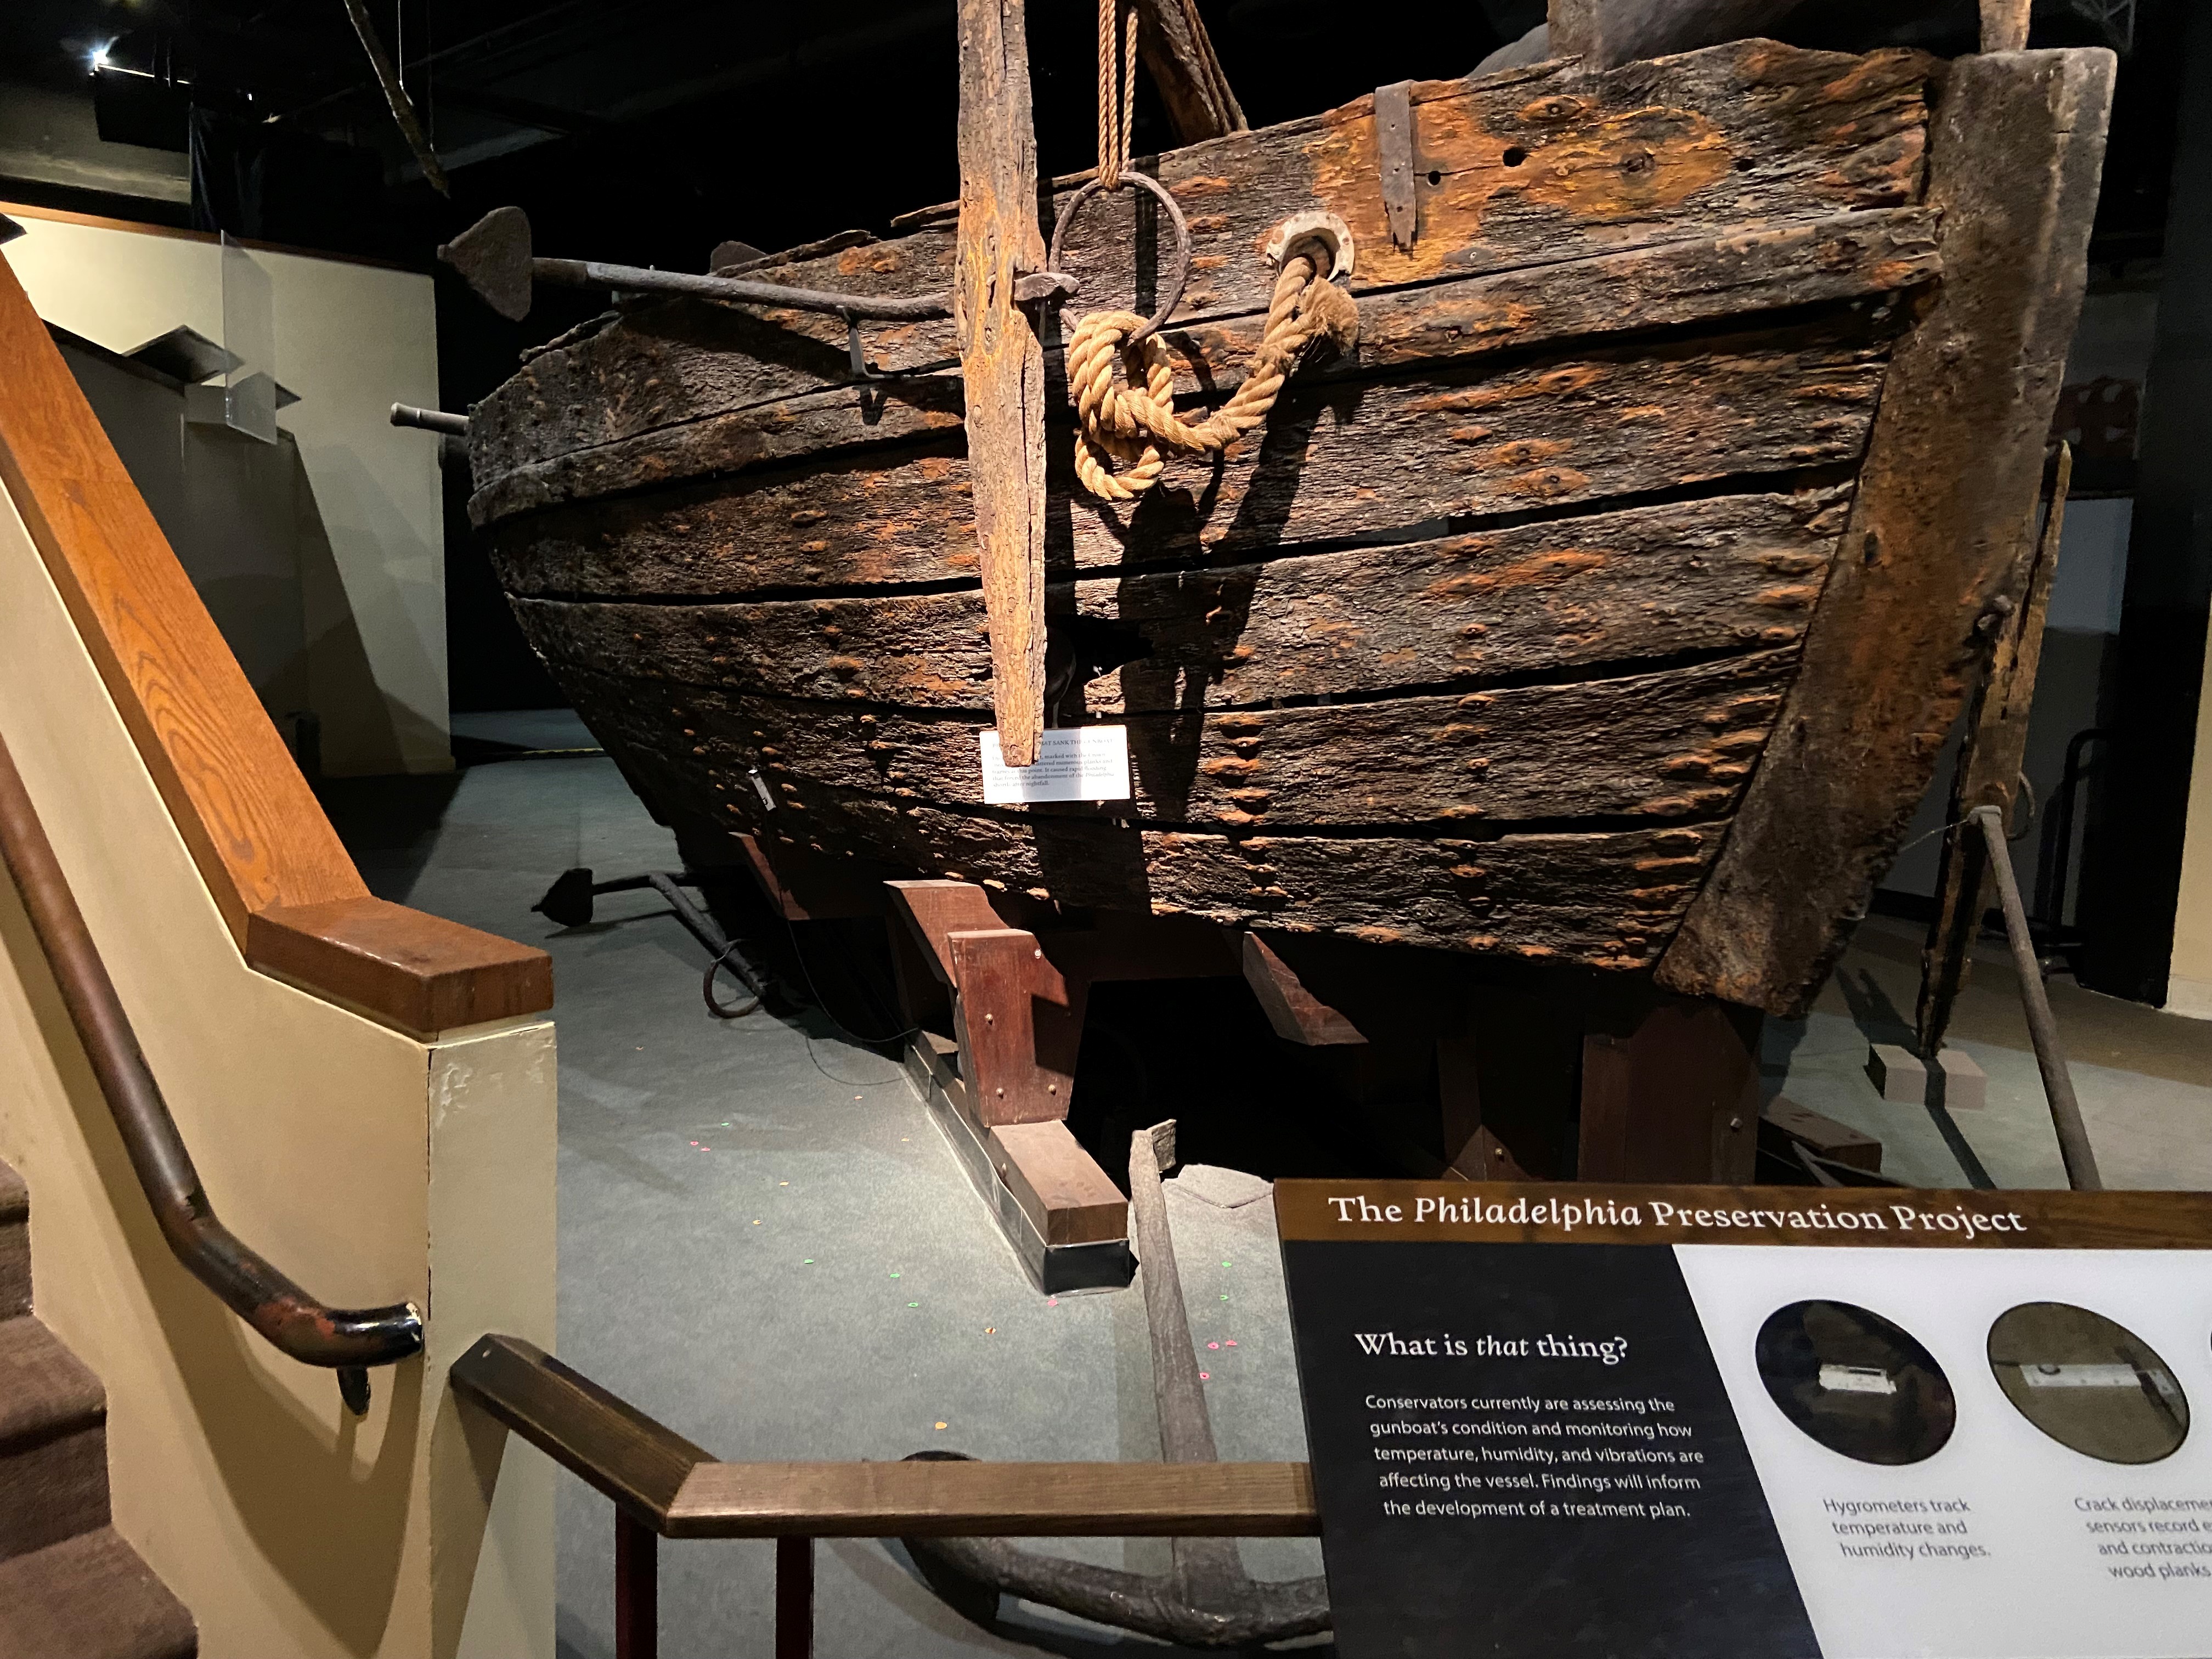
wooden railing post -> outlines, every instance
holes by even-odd
[[[616,1512],[616,1659],[657,1659],[657,1534],[618,1505]]]
[[[814,1577],[813,1539],[802,1536],[783,1536],[776,1540],[775,1659],[813,1659]]]

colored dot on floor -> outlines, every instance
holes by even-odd
[[[1210,1341],[1207,1345],[1208,1350],[1218,1350],[1222,1345],[1218,1341]]]
[[[1201,1371],[1199,1374],[1200,1381],[1210,1380],[1210,1372]]]
[[[948,1425],[946,1422],[941,1420],[937,1422],[933,1425],[935,1429],[940,1431],[946,1429]]]
[[[909,1308],[919,1308],[919,1302],[910,1302],[906,1305]]]

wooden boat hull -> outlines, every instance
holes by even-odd
[[[1989,639],[1988,608],[2014,586],[2057,378],[2039,370],[2070,335],[2103,123],[2095,53],[2021,54],[1950,65],[1904,52],[1844,58],[1753,40],[1596,74],[1565,63],[1413,88],[1417,235],[1401,248],[1386,227],[1372,101],[1162,155],[1156,172],[1190,218],[1197,275],[1164,336],[1191,403],[1225,397],[1257,343],[1271,274],[1257,250],[1288,213],[1324,209],[1354,231],[1359,347],[1301,368],[1266,428],[1211,465],[1182,461],[1134,507],[1093,501],[1072,479],[1066,429],[1054,430],[1046,534],[1054,717],[1127,724],[1136,782],[1128,802],[1011,809],[982,803],[975,735],[990,723],[990,675],[951,321],[869,327],[868,355],[891,379],[854,384],[835,318],[686,301],[627,306],[605,326],[538,354],[473,416],[474,514],[529,639],[642,794],[702,858],[744,835],[759,845],[982,883],[1054,902],[1648,973],[1693,934],[1662,980],[1782,1010],[1808,997],[1919,795]],[[896,239],[800,250],[750,274],[802,285],[904,294],[944,286],[953,252],[951,210],[934,210]],[[1128,192],[1095,203],[1066,262],[1099,305],[1148,301],[1157,227]],[[1906,499],[1905,456],[1972,473],[1880,549],[1866,529]],[[1790,735],[1795,793],[1765,800],[1761,763],[1778,730]],[[1733,832],[1748,811],[1764,848],[1745,868]],[[1972,100],[2014,125],[1978,137]],[[1959,407],[1924,388],[1948,362]],[[1809,841],[1792,811],[1831,815]]]

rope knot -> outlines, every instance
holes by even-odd
[[[1128,501],[1153,486],[1164,469],[1164,450],[1194,455],[1218,452],[1267,419],[1288,378],[1311,347],[1320,343],[1345,352],[1358,342],[1357,304],[1302,254],[1287,259],[1274,289],[1263,337],[1242,382],[1226,403],[1203,422],[1186,422],[1173,408],[1174,371],[1167,349],[1153,333],[1128,344],[1145,320],[1128,311],[1092,313],[1079,321],[1066,352],[1066,375],[1079,419],[1074,461],[1079,479],[1093,495],[1111,501]]]

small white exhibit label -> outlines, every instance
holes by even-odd
[[[1008,767],[1002,760],[999,735],[994,728],[979,733],[984,801],[996,805],[1066,801],[1127,800],[1132,795],[1127,728],[1119,725],[1086,725],[1042,731],[1037,762],[1026,768]]]

